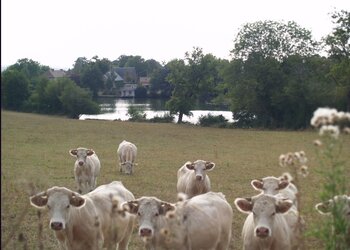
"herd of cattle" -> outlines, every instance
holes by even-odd
[[[165,202],[156,197],[144,196],[137,199],[120,181],[116,181],[96,187],[96,181],[100,171],[100,162],[95,152],[91,149],[78,148],[68,151],[72,156],[76,157],[74,172],[78,193],[63,187],[56,186],[30,197],[30,204],[37,208],[47,208],[50,216],[50,227],[54,231],[62,249],[80,250],[99,249],[127,249],[135,223],[138,222],[138,234],[143,240],[145,249],[185,249],[189,250],[212,249],[228,249],[231,241],[232,231],[233,209],[221,192],[211,192],[209,176],[205,173],[215,168],[215,163],[201,160],[193,162],[186,162],[177,172],[177,183],[178,201],[174,203]],[[252,180],[251,185],[261,193],[250,198],[236,198],[234,204],[239,211],[248,214],[242,229],[243,248],[247,250],[260,249],[298,249],[300,229],[299,223],[303,223],[298,215],[297,188],[291,181],[287,174],[280,177],[266,177],[260,180]],[[117,152],[119,160],[120,172],[132,175],[138,148],[132,143],[124,140],[119,146]],[[350,204],[350,197],[346,195],[336,197],[328,202],[317,204],[316,208],[321,213],[329,212],[333,202],[345,201],[348,205],[343,210],[349,220]]]

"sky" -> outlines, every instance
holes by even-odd
[[[301,27],[311,31],[314,39],[318,40],[331,33],[334,26],[330,14],[335,11],[345,10],[350,11],[350,0],[295,0],[291,1],[279,0],[210,0],[68,0],[1,0],[1,67],[8,66],[14,64],[20,59],[27,58],[55,69],[67,69],[72,68],[77,58],[82,57],[89,59],[97,55],[99,59],[106,58],[112,61],[123,55],[141,56],[144,60],[153,59],[161,63],[166,63],[174,59],[184,59],[186,51],[191,52],[194,47],[202,48],[204,54],[210,54],[223,59],[231,59],[230,52],[233,48],[235,37],[244,24],[259,21],[270,20],[280,22],[294,21]]]

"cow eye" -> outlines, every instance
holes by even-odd
[[[277,213],[273,212],[272,215],[273,216]]]
[[[50,211],[51,207],[48,205],[47,206],[47,207]]]
[[[71,205],[67,205],[66,208],[68,209],[70,206]]]
[[[139,212],[136,214],[139,216],[141,216],[141,213]]]
[[[155,215],[155,216],[159,216],[159,215],[158,211]]]

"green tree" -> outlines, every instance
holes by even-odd
[[[272,57],[282,62],[282,59],[292,55],[296,55],[306,56],[315,54],[318,48],[318,44],[312,38],[311,32],[301,27],[295,22],[291,21],[286,24],[279,22],[272,21],[266,20],[268,21],[260,21],[243,25],[242,29],[238,33],[234,41],[234,47],[231,51],[233,58],[246,60],[250,55],[258,53],[264,58]]]
[[[173,89],[171,98],[166,102],[166,106],[169,110],[171,115],[178,114],[178,119],[177,123],[182,123],[183,115],[191,115],[191,110],[195,103],[195,99],[193,97],[193,93],[189,82],[188,75],[187,71],[188,71],[187,67],[184,61],[176,59],[171,61],[166,65],[169,69],[169,74],[167,80],[173,85]]]
[[[104,84],[103,77],[101,70],[98,65],[94,62],[90,62],[82,74],[81,79],[81,86],[85,88],[89,88],[92,92],[93,93],[93,97],[97,97],[98,95],[98,91],[103,88]]]
[[[331,70],[329,74],[330,78],[335,82],[336,88],[335,86],[336,92],[335,97],[338,101],[338,105],[336,107],[341,110],[345,110],[350,111],[350,44],[349,40],[350,36],[350,11],[340,10],[342,11],[337,11],[332,14],[333,23],[335,26],[333,29],[332,33],[327,36],[324,40],[327,47],[327,51],[333,63]]]
[[[16,69],[10,67],[1,74],[1,98],[2,102],[1,103],[4,108],[19,111],[22,109],[25,103],[29,96],[29,81],[22,72]]]

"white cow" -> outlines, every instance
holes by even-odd
[[[155,197],[142,197],[134,201],[127,202],[124,206],[132,213],[138,214],[139,229],[138,231],[144,242],[146,249],[154,249],[203,250],[215,249],[220,250],[228,249],[231,238],[231,231],[233,215],[232,209],[222,193],[209,192],[175,204],[171,204],[160,200]]]
[[[97,180],[98,175],[99,177],[100,169],[101,165],[99,159],[94,150],[80,147],[76,149],[72,149],[68,152],[74,157],[77,157],[74,166],[74,173],[75,179],[77,186],[78,192],[81,194],[85,194],[93,190],[96,186]]]
[[[135,162],[137,154],[137,147],[132,143],[125,140],[123,140],[119,145],[117,152],[119,160],[119,171],[127,174],[131,174],[133,173],[133,169],[136,164]]]
[[[291,230],[283,214],[287,212],[293,205],[292,201],[288,200],[283,200],[271,195],[261,194],[251,198],[237,198],[234,203],[239,211],[249,214],[248,215],[244,223],[242,232],[243,244],[243,248],[246,250],[260,250],[264,249],[275,250],[290,250],[292,246],[291,241]]]
[[[202,194],[210,191],[211,189],[210,179],[206,172],[211,170],[215,167],[215,163],[207,161],[202,160],[198,160],[193,163],[189,161],[184,164],[177,172],[177,193],[184,193],[190,198],[196,195]]]
[[[252,184],[253,188],[265,194],[275,195],[279,194],[283,197],[287,198],[293,201],[293,203],[297,208],[297,193],[298,191],[295,185],[288,180],[285,176],[282,176],[278,178],[273,176],[269,176],[261,179],[262,180],[255,179],[251,181],[251,186]]]
[[[337,195],[330,199],[324,202],[318,203],[315,207],[318,212],[323,215],[336,216],[332,220],[332,227],[331,231],[333,235],[337,235],[337,238],[341,240],[336,242],[335,249],[344,249],[350,246],[350,195]],[[336,230],[335,228],[333,223],[337,223]]]
[[[59,187],[55,186],[45,191],[30,197],[30,204],[39,209],[48,208],[50,217],[50,228],[53,229],[62,249],[73,250],[93,250],[105,248],[110,249],[116,249],[117,245],[119,250],[124,250],[128,249],[128,244],[133,228],[135,216],[121,209],[121,203],[135,199],[132,193],[124,187],[120,181],[115,181],[108,184],[100,186],[93,191],[85,195],[81,195],[64,187]]]

